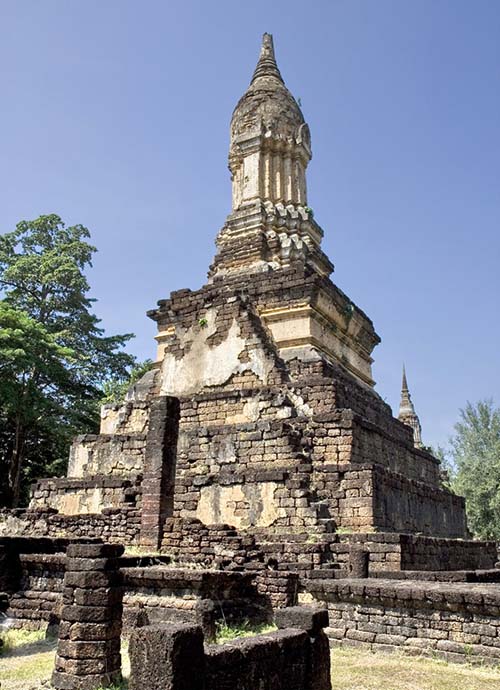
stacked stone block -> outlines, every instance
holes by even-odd
[[[131,662],[129,690],[221,690],[237,688],[243,690],[331,690],[329,643],[322,629],[328,624],[328,611],[315,608],[297,607],[283,610],[277,620],[278,631],[220,645],[205,645],[201,628],[184,624],[147,626],[136,629],[131,636],[129,650]]]
[[[286,572],[266,569],[258,573],[255,578],[257,589],[259,593],[267,598],[272,609],[275,609],[294,606],[297,602],[297,597],[299,589],[300,583],[298,574],[293,572]]]
[[[94,690],[101,686],[106,687],[121,680],[121,665],[120,646],[123,587],[118,558],[124,553],[121,545],[97,544],[75,544],[68,547],[63,592],[63,602],[58,645],[52,681],[53,686],[59,690]]]
[[[40,479],[32,485],[30,507],[32,512],[41,512],[50,510],[58,511],[62,514],[85,514],[92,513],[97,506],[102,510],[108,508],[127,508],[140,506],[142,465],[139,473],[127,472],[126,476],[115,476],[111,473],[107,474],[91,475],[87,477],[48,479]],[[103,473],[107,468],[102,468]]]
[[[329,641],[324,631],[329,625],[328,609],[319,607],[294,606],[280,609],[276,612],[275,619],[276,624],[279,629],[285,629],[298,628],[304,630],[308,633],[310,642],[308,678],[311,690],[331,690],[330,649]]]
[[[131,671],[128,690],[199,690],[205,690],[205,670],[203,642],[203,633],[200,627],[183,624],[148,626],[135,630],[131,636],[129,650],[131,665]]]
[[[162,551],[169,554],[179,565],[190,564],[195,564],[205,568],[212,568],[230,570],[236,570],[249,567],[256,570],[263,566],[263,554],[259,549],[252,535],[238,533],[233,527],[224,524],[206,525],[199,520],[193,518],[189,519],[167,519],[164,525],[162,545]]]

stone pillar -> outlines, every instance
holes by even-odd
[[[353,578],[367,578],[369,575],[369,552],[361,546],[352,545],[349,550],[348,569],[348,577]]]
[[[162,537],[162,530],[165,519],[172,514],[175,479],[175,472],[179,417],[179,402],[177,398],[166,396],[160,396],[153,400],[150,412],[149,427],[146,444],[144,468],[144,476],[142,484],[142,502],[140,542],[142,546],[156,550],[160,548]]]
[[[123,554],[123,545],[89,544],[69,544],[67,551],[66,570],[63,586],[63,603],[59,633],[59,639],[52,681],[53,687],[59,690],[94,690],[101,686],[105,687],[121,681],[121,666],[120,645],[123,589],[118,557]]]
[[[329,625],[329,617],[327,608],[301,606],[297,606],[275,610],[275,623],[279,629],[297,629],[304,630],[308,633],[310,640],[310,653],[306,686],[303,690],[331,690],[330,650],[328,638],[322,629]]]
[[[128,690],[203,690],[205,683],[205,662],[202,631],[200,627],[184,624],[166,624],[139,628],[132,632],[129,644],[129,652],[131,669]]]

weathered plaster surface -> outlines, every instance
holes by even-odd
[[[203,487],[200,493],[200,499],[195,516],[207,525],[224,523],[229,524],[237,528],[260,527],[269,527],[280,517],[282,517],[283,510],[279,508],[274,494],[279,487],[276,482],[262,482],[251,484],[237,484],[225,487],[216,485]]]
[[[162,394],[177,396],[185,396],[199,391],[205,387],[223,385],[235,374],[251,371],[265,384],[273,367],[273,362],[255,338],[247,342],[241,335],[241,330],[237,320],[233,319],[226,338],[218,344],[213,346],[208,342],[209,338],[217,333],[217,309],[207,310],[205,317],[207,323],[203,328],[196,324],[186,330],[179,327],[176,332],[182,347],[187,349],[183,357],[179,359],[173,354],[166,351],[162,367]],[[240,357],[245,351],[248,361],[241,361]]]
[[[71,478],[80,478],[98,475],[118,476],[141,473],[143,469],[144,437],[101,435],[97,437],[77,437],[71,446],[67,476]]]
[[[101,409],[101,417],[100,434],[127,433],[146,433],[148,422],[148,415],[149,411],[146,406],[141,407],[133,406],[127,403],[119,406],[104,405]]]
[[[57,508],[62,515],[70,515],[100,513],[105,504],[104,502],[103,489],[95,488],[82,491],[68,492],[59,497]]]

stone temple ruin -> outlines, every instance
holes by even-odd
[[[17,625],[38,626],[59,621],[67,545],[95,539],[136,548],[119,560],[125,589],[123,623],[132,629],[141,615],[152,621],[198,622],[210,638],[219,618],[271,619],[278,608],[313,602],[329,608],[330,620],[326,632],[332,642],[426,651],[457,659],[469,654],[500,660],[500,570],[496,570],[496,543],[473,541],[468,532],[463,499],[450,492],[442,483],[439,461],[422,446],[419,426],[404,377],[400,421],[373,388],[372,351],[380,340],[369,317],[330,279],[334,267],[321,248],[323,232],[307,203],[306,170],[312,155],[310,133],[299,106],[285,85],[274,57],[272,37],[266,33],[250,85],[236,106],[231,120],[229,161],[232,183],[232,209],[217,237],[217,253],[201,290],[177,290],[147,315],[157,323],[157,358],[153,369],[129,390],[122,405],[103,407],[100,435],[79,436],[72,445],[67,478],[39,480],[33,487],[28,509],[0,513],[1,546],[18,571],[4,574],[9,614]]]

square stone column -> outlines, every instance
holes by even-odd
[[[95,690],[101,686],[105,687],[121,681],[121,663],[120,646],[123,590],[118,558],[123,554],[123,546],[116,545],[88,543],[68,545],[66,568],[63,586],[63,603],[54,671],[52,677],[52,686],[58,690]]]
[[[144,468],[144,476],[142,484],[142,502],[140,542],[142,546],[156,550],[161,547],[163,525],[166,518],[172,514],[175,479],[175,473],[179,419],[179,399],[168,396],[159,396],[153,400],[150,412],[149,427],[146,444]]]

